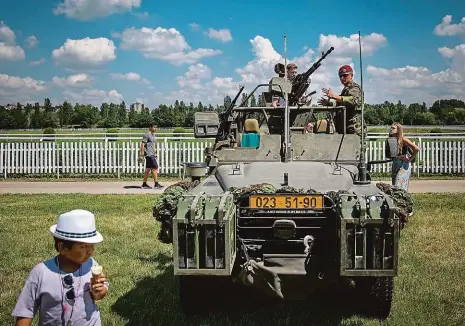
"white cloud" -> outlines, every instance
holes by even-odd
[[[200,48],[194,50],[189,46],[184,37],[179,31],[174,28],[167,29],[160,27],[153,29],[145,27],[139,29],[133,28],[125,29],[121,34],[121,43],[120,48],[126,50],[138,50],[145,58],[158,59],[166,61],[174,65],[180,65],[186,63],[192,64],[197,62],[203,58],[217,55],[222,52],[218,50]]]
[[[32,48],[36,47],[36,46],[39,42],[37,38],[33,35],[29,36],[25,41],[26,45],[27,46],[32,49]]]
[[[194,103],[201,102],[205,105],[211,104],[222,103],[225,95],[233,96],[237,93],[239,85],[230,77],[216,77],[212,78],[213,71],[207,66],[198,62],[197,64],[189,66],[187,70],[183,76],[178,76],[176,79],[180,89],[167,93],[156,92],[154,96],[155,104],[167,103],[171,103],[177,100],[187,103],[192,102]]]
[[[74,103],[90,104],[95,106],[100,107],[102,103],[119,103],[123,101],[123,96],[115,90],[106,91],[97,89],[86,89],[78,93],[66,89],[63,93],[64,100]]]
[[[200,84],[202,80],[209,79],[211,78],[212,70],[208,67],[200,63],[190,66],[184,76],[180,76],[176,77],[178,85],[182,88],[189,88],[198,90],[204,88],[204,85]]]
[[[274,48],[270,40],[258,35],[255,38],[250,40],[255,58],[246,65],[245,67],[236,69],[236,73],[240,74],[242,81],[246,84],[258,84],[265,80],[269,81],[269,79],[275,75],[273,68],[276,63],[280,61],[284,61],[282,57]]]
[[[205,32],[205,33],[209,38],[216,39],[224,43],[231,41],[232,41],[232,37],[230,32],[229,29],[224,29],[216,30],[212,28],[209,28],[208,32]]]
[[[460,23],[456,24],[451,24],[452,22],[452,15],[448,15],[444,16],[440,24],[436,25],[433,31],[435,35],[442,36],[446,36],[465,35],[465,17],[462,18]]]
[[[425,67],[420,67],[408,66],[391,69],[380,68],[369,65],[367,71],[370,78],[366,83],[365,93],[367,102],[378,103],[386,100],[391,101],[396,101],[401,99],[403,103],[408,104],[416,102],[420,103],[424,102],[428,105],[439,99],[447,99],[454,98],[465,100],[465,44],[461,44],[453,48],[441,47],[436,50],[448,61],[449,65],[447,69],[438,72],[434,72]],[[440,36],[446,36],[465,35],[465,17],[462,18],[460,23],[456,24],[452,24],[452,15],[445,15],[440,23],[434,27],[433,34]]]
[[[181,90],[167,94],[157,93],[156,98],[157,102],[164,103],[177,99],[187,101],[217,104],[221,104],[226,95],[235,96],[238,90],[239,84],[246,85],[244,92],[249,92],[259,84],[268,83],[271,78],[275,76],[274,65],[278,62],[284,62],[283,56],[275,50],[270,40],[262,36],[258,35],[250,40],[254,58],[243,67],[235,70],[239,77],[238,79],[231,77],[215,77],[209,81],[193,80],[188,78],[189,71],[183,76],[176,77]],[[334,50],[311,77],[312,83],[309,87],[309,91],[317,90],[317,94],[313,96],[315,102],[322,94],[321,87],[330,87],[339,92],[343,88],[337,76],[337,70],[341,64],[348,64],[354,67],[351,57],[358,57],[358,35],[347,37],[339,37],[332,35],[326,36],[321,34],[318,49],[327,51],[331,45],[339,50]],[[382,34],[373,33],[362,37],[362,50],[364,54],[371,55],[387,43],[386,39]],[[312,49],[307,49],[302,55],[294,58],[288,58],[287,62],[293,62],[298,65],[301,72],[309,68],[320,56],[316,57]],[[264,89],[258,89],[255,94],[257,98]]]
[[[15,61],[24,60],[25,58],[25,52],[20,46],[14,45],[8,45],[2,42],[0,42],[0,60],[6,60]]]
[[[14,45],[15,43],[15,39],[16,37],[14,32],[2,21],[0,23],[0,42],[2,42],[8,45]]]
[[[326,58],[318,69],[311,77],[310,91],[316,90],[318,92],[312,97],[321,96],[321,87],[329,87],[337,89],[342,87],[337,77],[337,70],[340,65],[346,64],[353,66],[352,58],[358,56],[358,34],[347,37],[341,37],[333,35],[320,35],[320,41],[317,50],[326,52],[332,45],[335,49]],[[258,35],[250,41],[255,58],[249,62],[244,68],[235,69],[241,78],[240,82],[250,87],[253,87],[260,83],[265,83],[275,76],[274,69],[274,65],[278,62],[284,62],[283,56],[275,50],[270,40]],[[362,52],[366,55],[371,55],[386,44],[387,40],[383,35],[375,33],[365,36],[362,35]],[[299,67],[299,71],[302,72],[309,68],[321,55],[315,56],[313,49],[307,49],[303,55],[293,58],[288,58],[288,62],[293,62]]]
[[[99,1],[91,0],[63,0],[54,10],[54,14],[57,15],[63,14],[69,18],[80,20],[89,20],[100,17],[104,17],[112,14],[128,12],[135,8],[139,8],[141,4],[141,0],[97,0]]]
[[[65,78],[60,78],[56,76],[55,75],[52,79],[53,83],[58,86],[63,88],[70,87],[87,87],[91,84],[93,80],[92,77],[87,74],[83,73],[72,75],[71,75]]]
[[[41,59],[34,61],[32,61],[28,64],[33,65],[39,65],[46,62],[46,59],[45,58],[41,58]]]
[[[465,43],[452,49],[446,48],[439,48],[438,51],[447,58],[451,59],[451,63],[450,68],[435,73],[424,67],[418,67],[408,66],[400,68],[390,69],[386,69],[372,66],[368,66],[367,71],[370,77],[367,83],[366,92],[366,98],[367,102],[380,102],[379,99],[391,101],[396,101],[400,98],[406,104],[417,102],[421,103],[424,102],[429,106],[436,100],[450,98],[465,99]]]
[[[465,77],[465,44],[460,44],[462,45],[455,46],[453,49],[445,47],[439,48],[438,51],[439,52],[445,57],[449,59],[451,59],[452,63],[451,64],[451,69],[456,72],[460,74],[461,76]]]
[[[130,72],[125,74],[115,73],[110,74],[110,75],[113,79],[120,80],[134,81],[141,82],[145,84],[150,84],[151,82],[147,79],[142,77],[140,74],[132,72]]]
[[[130,72],[126,74],[112,73],[111,76],[115,79],[121,79],[131,81],[137,81],[141,80],[141,76],[139,74],[131,72]]]
[[[201,27],[200,25],[194,22],[195,23],[190,23],[189,25],[193,30],[198,31]]]
[[[241,78],[239,82],[245,84],[250,88],[262,83],[266,83],[277,74],[274,73],[274,65],[279,62],[284,63],[284,57],[275,50],[270,40],[258,35],[250,41],[255,58],[247,63],[246,67],[235,69]],[[334,65],[351,64],[350,50],[341,46],[342,50],[337,54],[334,50],[325,60],[320,67],[311,77],[312,85],[309,87],[313,90],[319,90],[320,87],[327,86],[331,87],[336,81],[337,72],[332,70]],[[288,63],[293,62],[299,67],[299,71],[302,72],[309,68],[320,56],[315,57],[313,49],[308,49],[300,56],[287,59]],[[334,44],[327,44],[332,43],[338,40],[332,37],[328,43],[327,38],[321,37],[320,44],[318,48],[326,50]]]
[[[65,43],[59,48],[52,51],[52,56],[56,63],[67,67],[84,68],[94,68],[116,59],[115,48],[113,41],[103,37],[97,38],[93,38],[85,37],[87,38],[74,40],[75,39],[67,39]]]
[[[319,51],[327,50],[331,47],[335,47],[334,54],[335,56],[344,57],[351,57],[359,55],[359,38],[358,34],[353,34],[348,37],[340,37],[332,34],[328,35],[322,35],[321,33],[320,37],[319,48],[318,46]],[[384,35],[376,33],[372,33],[366,36],[361,36],[361,44],[362,52],[363,56],[369,56],[373,55],[376,51],[382,47],[387,43],[387,39]]]
[[[15,33],[2,21],[0,23],[0,60],[5,60],[14,61],[25,60],[25,52],[20,46],[16,45],[15,41],[16,37]]]
[[[32,98],[36,96],[41,92],[46,91],[46,85],[44,81],[36,80],[30,77],[26,77],[24,78],[16,76],[11,76],[4,74],[0,74],[0,98],[2,103],[31,102]]]
[[[11,76],[4,74],[0,74],[0,87],[8,89],[22,89],[27,90],[40,91],[45,90],[45,82],[33,79],[29,77],[23,78],[15,76]]]

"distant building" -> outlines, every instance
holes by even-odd
[[[137,112],[141,112],[145,107],[146,106],[142,103],[137,102],[130,105],[130,107],[131,111],[133,109]]]

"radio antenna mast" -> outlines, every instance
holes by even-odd
[[[365,141],[364,130],[365,126],[364,121],[364,101],[363,78],[362,54],[361,45],[361,36],[360,31],[358,32],[359,38],[359,50],[360,72],[360,76],[361,98],[361,148],[360,159],[358,168],[359,172],[359,177],[358,184],[371,184],[367,179],[367,171],[365,159]]]
[[[287,81],[287,37],[285,33],[284,35],[284,66],[285,78]]]
[[[291,158],[290,151],[290,145],[289,118],[288,93],[284,92],[285,107],[284,110],[284,160],[285,162],[289,162]],[[284,60],[285,74],[285,78],[286,82],[288,81],[287,70],[287,37],[285,33],[284,36]]]

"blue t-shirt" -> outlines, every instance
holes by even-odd
[[[33,268],[28,277],[14,309],[12,313],[13,317],[20,317],[33,318],[39,311],[39,325],[67,325],[72,311],[72,320],[73,326],[101,326],[100,312],[90,293],[90,283],[92,276],[91,267],[98,263],[91,258],[76,271],[72,273],[74,290],[76,298],[73,302],[69,302],[66,298],[66,293],[69,289],[63,283],[62,279],[65,275],[70,274],[63,271],[59,272],[55,256],[53,258],[38,264]],[[63,309],[64,305],[66,310]]]

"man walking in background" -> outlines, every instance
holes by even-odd
[[[142,188],[151,189],[147,182],[150,171],[152,171],[153,176],[154,180],[154,188],[160,188],[164,187],[158,182],[158,166],[156,148],[156,138],[154,134],[156,130],[156,126],[153,124],[149,124],[149,131],[143,136],[141,144],[140,153],[140,161],[142,161],[145,156],[146,169],[145,170]]]

